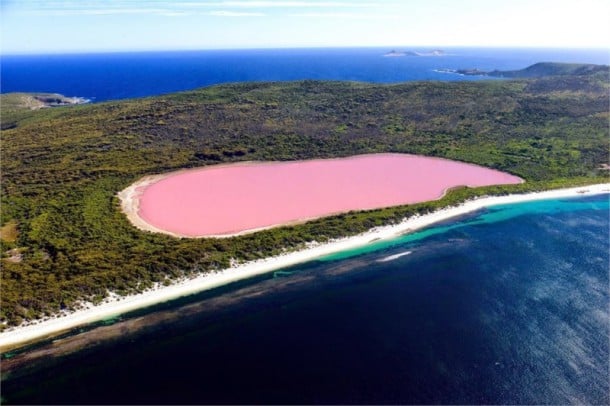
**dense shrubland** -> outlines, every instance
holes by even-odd
[[[391,85],[306,81],[286,83],[250,83],[218,86],[160,97],[31,111],[2,107],[2,209],[1,214],[2,238],[1,319],[8,326],[77,306],[80,300],[100,301],[110,290],[126,295],[189,273],[227,267],[233,259],[245,261],[272,255],[312,242],[357,233],[378,225],[395,222],[411,214],[425,212],[483,194],[496,194],[607,181],[607,172],[599,167],[608,161],[609,147],[608,74],[603,72],[590,75],[510,81],[444,83],[426,82]],[[508,171],[527,180],[526,184],[473,190],[460,187],[440,201],[373,211],[351,213],[229,239],[182,239],[142,232],[130,225],[118,208],[117,192],[144,175],[191,167],[245,160],[286,160],[343,156],[374,152],[402,152],[446,157]]]

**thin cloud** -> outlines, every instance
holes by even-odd
[[[223,11],[212,11],[208,13],[206,13],[207,15],[223,17],[261,17],[265,16],[265,14],[260,12],[240,12],[221,10]]]
[[[306,18],[319,18],[342,19],[347,19],[370,20],[397,20],[401,18],[400,16],[396,15],[391,15],[387,14],[383,15],[368,14],[358,13],[345,13],[323,12],[314,12],[310,13],[299,13],[289,14],[289,17]]]
[[[267,8],[362,8],[373,7],[377,5],[371,3],[353,2],[329,2],[307,1],[262,1],[254,0],[252,1],[243,0],[239,1],[199,2],[190,2],[168,3],[180,7],[212,7],[235,8],[248,8],[252,9]]]
[[[168,11],[166,12],[162,12],[158,13],[159,15],[169,17],[181,17],[185,16],[192,15],[192,13],[186,12],[180,12]]]
[[[114,9],[56,9],[34,10],[31,11],[27,14],[54,16],[71,16],[88,15],[92,16],[101,15],[122,15],[129,14],[133,15],[152,14],[168,14],[174,12],[170,10],[156,9],[140,8],[136,9],[122,8],[116,8]]]
[[[240,7],[265,8],[355,8],[372,7],[371,3],[351,2],[324,2],[302,1],[228,1],[224,2],[227,6]]]
[[[107,1],[101,0],[79,1],[74,0],[62,1],[46,0],[48,1],[34,0],[9,3],[14,7],[26,9],[77,9],[124,8],[146,8],[149,6],[153,8],[162,8],[172,10],[178,8],[200,8],[207,7],[230,8],[342,8],[366,8],[379,6],[379,3],[374,2],[350,1],[314,1],[310,0],[304,1],[278,0],[279,1],[261,0],[250,0],[188,1],[151,0],[147,1],[139,0],[115,0]]]
[[[340,10],[359,9],[376,7],[378,5],[370,2],[346,1],[297,1],[283,0],[277,1],[255,0],[187,1],[174,2],[166,0],[132,1],[126,0],[104,1],[99,0],[79,1],[57,1],[51,0],[45,1],[31,0],[18,3],[11,3],[11,11],[33,15],[64,16],[97,16],[126,14],[131,15],[159,15],[172,17],[199,14],[206,8],[216,8],[222,11],[205,11],[205,15],[234,17],[255,16],[265,16],[264,10],[299,9],[305,11],[314,9],[331,9]],[[302,17],[315,16],[326,17],[330,15],[320,13],[303,13]],[[344,13],[333,13],[338,16]]]

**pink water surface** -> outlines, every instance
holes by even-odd
[[[386,207],[439,199],[447,188],[463,185],[477,186],[520,183],[522,179],[509,174],[474,165],[443,159],[403,154],[372,154],[339,159],[239,164],[207,167],[173,174],[147,187],[140,196],[139,215],[146,222],[160,229],[185,236],[225,235],[348,211]]]

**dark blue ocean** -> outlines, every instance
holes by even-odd
[[[383,57],[391,48],[347,48],[343,49],[300,49],[201,51],[49,55],[2,55],[1,60],[0,91],[4,93],[13,92],[49,92],[86,98],[96,102],[108,100],[149,96],[197,88],[222,83],[248,81],[282,81],[307,79],[345,80],[384,83],[392,83],[417,80],[434,80],[449,81],[482,79],[477,77],[437,72],[440,69],[460,69],[477,68],[483,70],[502,70],[521,69],[538,62],[572,62],[610,64],[609,50],[447,48],[445,56]],[[406,47],[397,50],[428,51]]]
[[[493,207],[400,238],[325,258],[163,306],[152,313],[142,312],[66,339],[90,340],[87,349],[70,355],[56,354],[3,378],[2,395],[4,402],[35,404],[243,404],[609,404],[609,317],[609,202],[607,194],[593,197],[543,201]],[[51,351],[67,346],[61,339],[41,349]],[[115,338],[105,338],[115,328]]]

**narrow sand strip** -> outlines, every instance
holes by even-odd
[[[396,225],[380,227],[356,236],[348,237],[302,250],[243,264],[214,273],[201,275],[192,279],[139,294],[120,298],[116,301],[104,303],[84,310],[79,310],[64,316],[34,324],[15,328],[0,334],[0,350],[5,350],[38,339],[54,335],[78,326],[97,321],[131,311],[217,287],[233,282],[308,261],[326,255],[362,246],[378,240],[392,239],[407,232],[411,232],[424,227],[489,206],[555,198],[561,198],[610,193],[610,184],[598,184],[588,186],[524,194],[481,198],[466,202],[456,207],[450,207],[428,214],[409,218]]]
[[[150,175],[142,178],[117,194],[119,198],[122,211],[133,225],[140,230],[168,234],[178,238],[182,236],[163,230],[159,229],[143,220],[139,215],[139,203],[141,194],[146,187],[166,177],[166,175]]]

